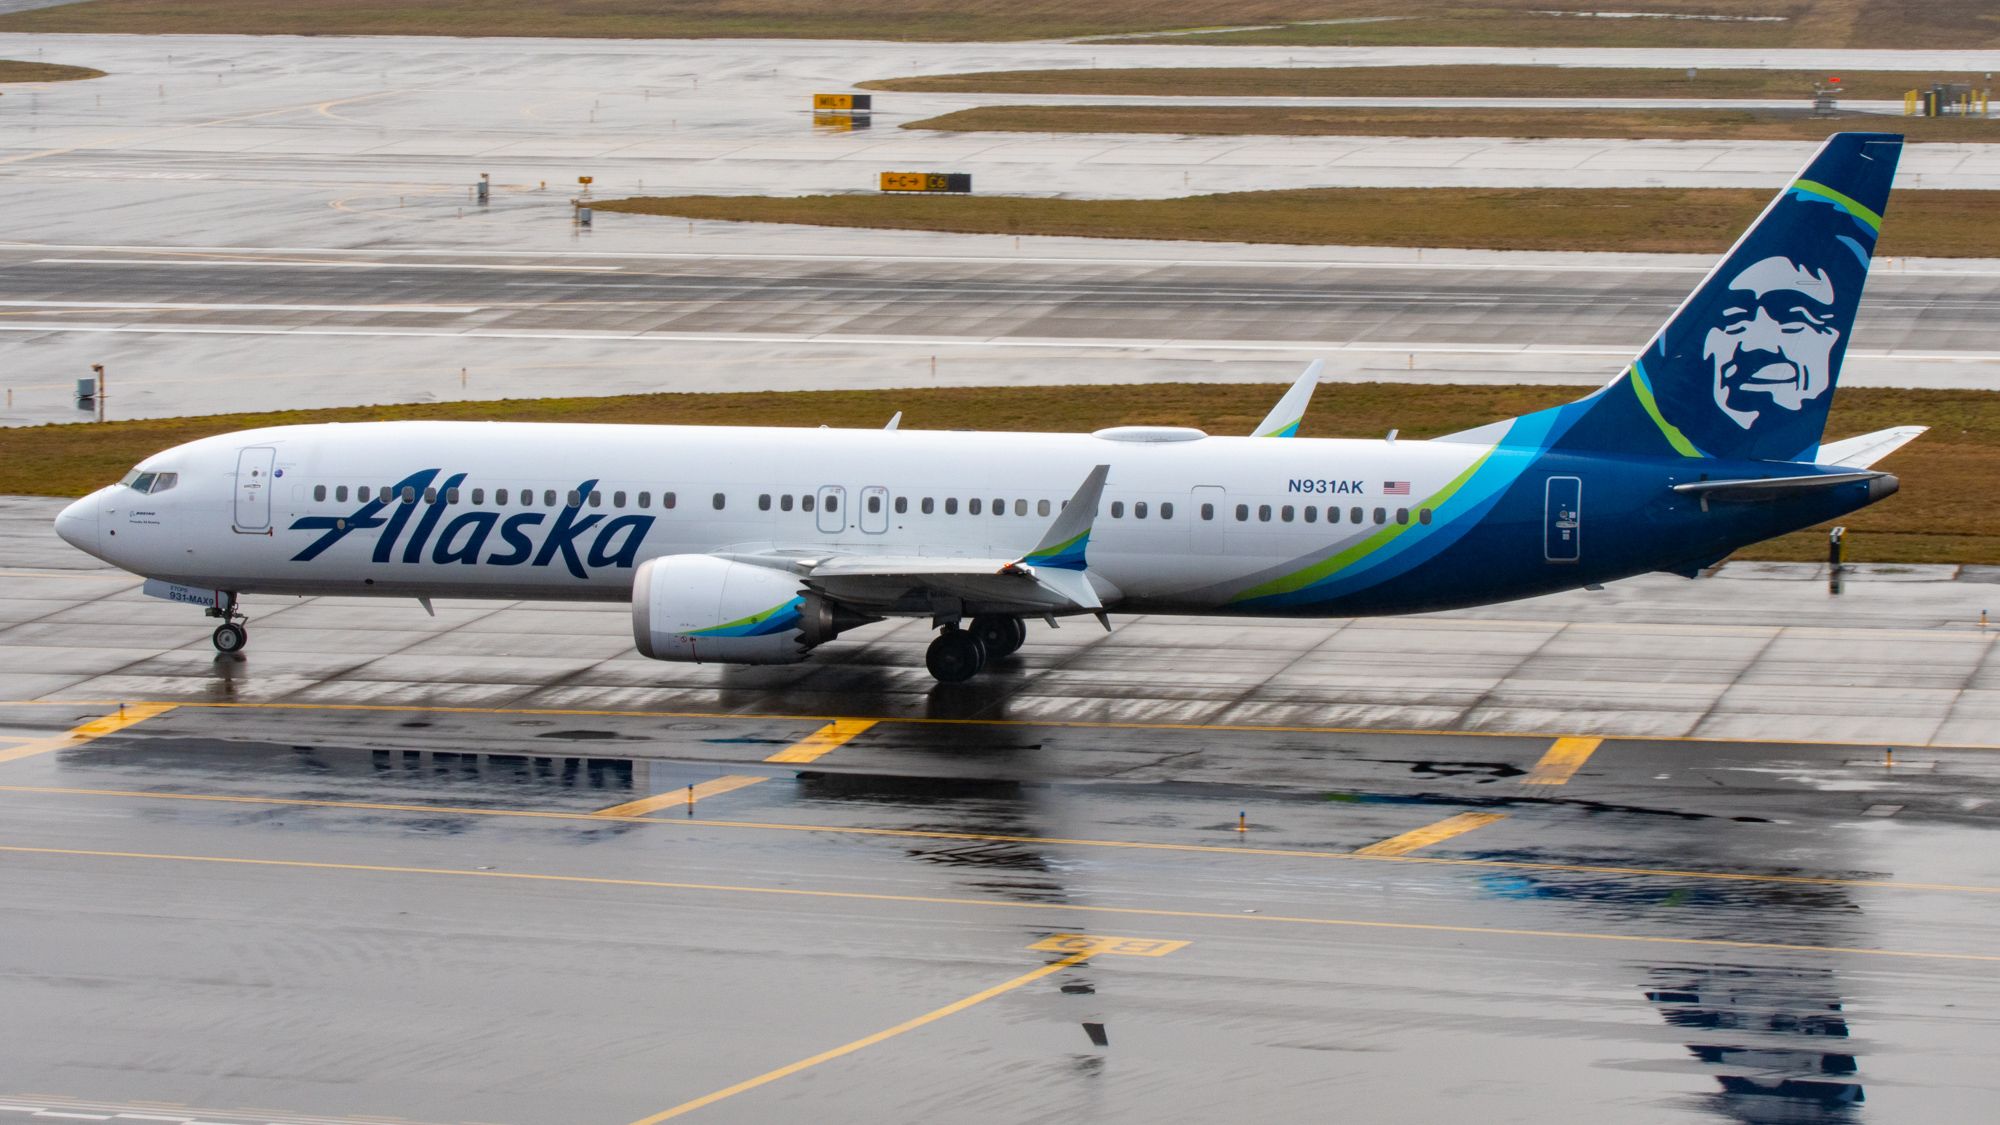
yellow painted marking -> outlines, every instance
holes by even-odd
[[[652,1125],[672,1119],[879,1043],[965,1010],[1086,960],[1091,953],[1084,952],[1070,955],[1004,982],[894,1026],[713,1092],[635,1121],[631,1125]]]
[[[832,900],[857,901],[1139,917],[1503,937],[1519,937],[1746,950],[1839,953],[1897,958],[2000,964],[2000,954],[1901,950],[1708,938],[1531,929],[1264,914],[1252,914],[995,899],[690,883],[605,877],[193,855],[0,845],[0,854],[14,854],[178,862],[290,869],[483,879]]]
[[[1160,957],[1189,945],[1187,941],[1067,933],[1054,935],[1029,945],[1030,949],[1054,952],[1090,955],[1112,955]]]
[[[0,750],[0,764],[86,744],[95,739],[118,731],[155,716],[175,709],[177,705],[169,703],[140,703],[124,706],[120,711],[82,724],[61,735],[34,739]]]
[[[590,815],[601,818],[638,818],[665,808],[690,804],[706,798],[737,790],[768,780],[765,776],[727,775],[709,781],[603,809]]]
[[[1565,785],[1571,777],[1591,756],[1604,740],[1593,737],[1563,737],[1556,739],[1527,777],[1522,779],[1522,784],[1537,785]]]
[[[806,763],[814,761],[875,726],[878,720],[864,719],[837,719],[790,747],[764,760],[773,763]]]
[[[1246,733],[1449,737],[1453,738],[1560,739],[1572,737],[1551,732],[1262,724],[1144,722],[1091,720],[973,718],[900,716],[865,720],[879,724],[1022,728]],[[506,716],[826,722],[838,721],[843,717],[822,714],[567,708],[515,708],[420,704],[363,704],[182,700],[175,705],[185,708],[452,715],[457,714]],[[1882,746],[1879,740],[1780,740],[1684,735],[1620,736],[1626,742],[1791,746]],[[39,699],[35,700],[0,700],[0,706],[38,707],[92,705],[117,706],[119,700]],[[1926,748],[2000,751],[2000,743],[1922,743]]]
[[[428,816],[447,815],[503,817],[565,821],[597,821],[665,826],[850,835],[870,837],[1123,849],[1278,859],[1390,862],[1483,869],[1654,877],[1710,881],[1922,891],[2000,896],[2000,886],[1992,886],[1701,871],[1666,868],[1407,856],[1370,856],[1362,853],[1023,835],[688,818],[611,817],[606,814],[250,796],[132,791],[71,787],[0,785],[0,793],[13,793],[417,813]]]
[[[1401,834],[1357,850],[1355,854],[1369,856],[1399,856],[1449,839],[1506,818],[1506,814],[1480,813],[1465,813],[1453,816],[1433,824]]]

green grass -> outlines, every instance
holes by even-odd
[[[0,59],[0,83],[35,83],[69,81],[95,78],[104,76],[105,72],[87,67],[14,60]]]
[[[1006,4],[940,0],[728,0],[564,0],[560,3],[524,3],[517,0],[94,0],[0,16],[0,31],[27,32],[509,36],[854,38],[943,41],[1012,40],[1277,24],[1276,30],[1227,32],[1174,41],[1202,43],[1389,44],[1765,48],[1802,47],[2000,48],[2000,17],[1989,0],[1650,0],[1629,6],[1656,13],[1784,16],[1773,23],[1654,19],[1602,19],[1537,13],[1570,5],[1533,0],[1108,0],[1083,6],[1064,0],[1012,0]],[[1315,24],[1303,21],[1374,19],[1395,17],[1381,22]]]
[[[1278,385],[1147,384],[1139,388],[1099,387],[956,388],[788,393],[674,394],[370,407],[49,426],[0,431],[0,493],[76,496],[117,479],[144,456],[182,442],[250,427],[296,423],[424,418],[587,422],[877,427],[901,409],[908,428],[1079,432],[1112,425],[1145,423],[1197,426],[1219,434],[1246,434],[1283,391]],[[1843,389],[1838,394],[1828,434],[1842,436],[1904,424],[1927,424],[1933,431],[1898,453],[1885,466],[1903,479],[1902,494],[1848,518],[1851,561],[2000,563],[2000,526],[1992,518],[1992,497],[2000,494],[2000,394],[1986,392]],[[1300,432],[1307,437],[1378,436],[1395,427],[1412,439],[1447,433],[1578,398],[1576,388],[1386,384],[1331,384],[1321,387]],[[1768,559],[1823,559],[1824,532],[1810,530],[1757,546],[1741,557]]]
[[[1108,200],[883,194],[789,197],[729,196],[645,197],[598,202],[597,210],[703,219],[976,233],[1329,245],[1715,253],[1725,250],[1770,200],[1769,190],[1735,189],[1312,189],[1218,194],[1155,200]],[[2000,191],[1898,191],[1888,213],[1878,252],[1887,256],[2000,257]]]
[[[859,83],[860,88],[895,92],[1247,97],[1458,97],[1807,99],[1831,74],[1816,70],[1700,69],[1691,81],[1683,68],[1615,68],[1503,65],[1448,65],[1444,66],[1369,66],[1160,68],[1124,66],[964,73],[887,79]],[[1969,83],[1980,89],[1989,84],[1982,74],[1837,71],[1843,97],[1876,100],[1901,98],[1906,91],[1938,82]]]
[[[908,123],[902,128],[962,132],[1109,133],[1232,135],[1453,137],[1716,140],[1822,140],[1835,131],[1898,131],[1914,142],[1992,142],[2000,139],[2000,119],[1956,117],[1929,118],[1850,113],[1815,118],[1809,109],[1526,109],[1383,107],[1205,106],[991,106],[968,109]]]

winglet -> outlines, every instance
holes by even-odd
[[[903,412],[897,410],[884,428],[885,431],[897,431],[903,416]]]
[[[1295,436],[1319,380],[1324,364],[1324,359],[1315,359],[1251,434],[1255,437],[1291,437]]]
[[[1092,524],[1097,513],[1102,490],[1109,473],[1110,465],[1098,465],[1091,472],[1073,497],[1056,517],[1038,545],[1015,565],[1076,571],[1081,572],[1087,568],[1086,552]]]

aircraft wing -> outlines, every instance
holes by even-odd
[[[1929,428],[1922,426],[1895,427],[1824,444],[1820,447],[1816,460],[1822,464],[1866,469],[1925,432]]]
[[[1251,437],[1291,437],[1295,435],[1317,385],[1324,365],[1324,360],[1314,360],[1279,401],[1253,431]]]

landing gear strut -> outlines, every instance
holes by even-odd
[[[977,633],[964,631],[954,624],[945,627],[932,642],[927,653],[927,666],[934,677],[942,683],[960,683],[970,679],[984,668],[988,656],[987,649]]]
[[[212,642],[219,653],[233,654],[242,650],[247,644],[247,616],[237,611],[237,602],[235,593],[228,593],[224,604],[206,609],[206,616],[223,618],[223,623],[212,632]]]
[[[988,659],[1001,659],[1018,651],[1025,642],[1027,631],[1024,621],[1018,617],[994,615],[975,617],[971,623],[971,633],[983,643]]]

